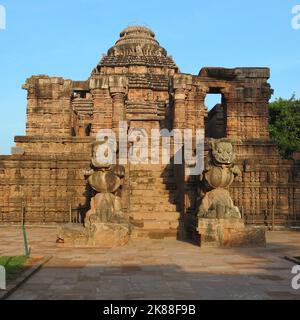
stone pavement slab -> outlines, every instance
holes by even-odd
[[[128,299],[230,299],[300,299],[300,290],[292,289],[291,284],[293,263],[284,259],[284,256],[300,256],[300,232],[283,231],[267,232],[268,244],[266,248],[234,248],[230,249],[208,248],[200,248],[189,243],[172,240],[141,240],[130,241],[127,246],[112,249],[84,248],[67,248],[56,244],[56,228],[34,227],[28,229],[28,240],[33,254],[40,255],[50,255],[54,257],[38,272],[8,298],[13,300],[18,299],[107,299],[111,300]],[[22,233],[20,227],[7,226],[0,228],[0,255],[18,255],[23,254]]]

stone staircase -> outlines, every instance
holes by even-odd
[[[132,237],[141,237],[157,239],[168,238],[176,238],[178,233],[180,213],[176,210],[176,185],[174,179],[173,170],[171,166],[148,164],[150,165],[130,165],[130,221],[134,227]]]

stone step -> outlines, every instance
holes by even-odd
[[[150,172],[162,174],[162,172],[174,171],[173,170],[173,165],[152,164],[132,164],[131,162],[130,167],[130,173],[135,172]]]
[[[150,205],[144,204],[136,204],[130,205],[130,212],[144,212],[144,213],[156,211],[161,212],[168,211],[168,212],[172,211],[176,211],[176,205],[174,204],[167,203],[163,205],[159,204],[148,204]]]
[[[168,230],[158,229],[151,229],[145,230],[147,229],[134,228],[131,235],[131,238],[135,239],[139,238],[148,239],[177,239],[178,230],[166,229]]]
[[[155,204],[158,205],[162,206],[170,204],[173,205],[176,203],[176,197],[171,197],[167,196],[159,197],[160,196],[154,197],[142,197],[142,199],[139,195],[139,197],[131,197],[130,202],[131,205],[147,205],[147,206]]]
[[[170,201],[165,201],[165,202],[161,204],[161,203],[152,202],[152,203],[133,204],[131,202],[130,209],[130,210],[135,212],[138,211],[144,211],[142,210],[149,211],[158,211],[162,212],[163,210],[170,211],[176,211],[176,205],[169,202]]]
[[[148,176],[150,177],[130,177],[130,181],[133,183],[153,184],[167,184],[171,183],[171,184],[175,183],[175,181],[174,177],[154,177]]]
[[[163,199],[153,198],[151,198],[146,199],[131,199],[130,202],[131,206],[135,206],[133,205],[140,206],[142,205],[147,206],[152,208],[153,202],[154,203],[158,206],[162,207],[167,205],[171,205],[174,206],[177,204],[176,199],[168,198]],[[173,208],[172,206],[171,210]]]
[[[130,176],[131,178],[138,177],[146,177],[165,178],[169,178],[169,177],[173,178],[174,176],[173,170],[163,171],[157,171],[139,170],[130,170]]]
[[[132,190],[150,190],[163,191],[172,190],[176,190],[177,188],[175,184],[144,184],[131,182],[129,186],[129,189]]]
[[[177,230],[179,226],[179,221],[178,219],[170,221],[168,220],[154,220],[156,219],[148,220],[136,220],[130,219],[130,223],[136,228],[140,228],[150,230],[148,229],[167,230]]]
[[[144,190],[132,189],[130,193],[131,197],[131,199],[140,197],[147,198],[155,199],[158,198],[167,198],[169,197],[175,200],[177,199],[177,198],[176,194],[175,194],[169,190],[160,190],[160,192],[153,192],[151,189],[150,191]]]
[[[160,211],[154,211],[150,212],[147,212],[145,215],[145,212],[131,212],[130,214],[130,218],[132,218],[134,220],[149,220],[147,219],[154,220],[158,220],[160,219],[172,221],[178,220],[180,217],[180,213],[176,211],[167,211],[163,213]]]
[[[155,198],[157,197],[168,198],[168,196],[172,195],[176,195],[177,193],[175,189],[171,189],[173,186],[169,189],[167,188],[170,186],[149,186],[149,185],[145,187],[141,186],[140,188],[129,188],[130,192],[130,195],[138,198],[139,197],[150,197]]]

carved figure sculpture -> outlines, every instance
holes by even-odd
[[[88,178],[88,182],[95,194],[91,199],[90,208],[86,215],[84,223],[85,223],[85,227],[90,227],[95,222],[100,222],[104,223],[108,222],[115,223],[120,223],[124,221],[120,196],[123,183],[123,179],[125,174],[125,170],[124,166],[118,165],[113,165],[110,157],[109,156],[113,150],[109,150],[109,147],[105,141],[96,141],[93,146],[93,156],[91,160],[93,170],[85,171],[85,175],[89,176]]]
[[[208,157],[201,178],[199,186],[201,204],[199,208],[198,215],[199,218],[217,218],[221,219],[228,218],[235,218],[240,219],[241,217],[239,210],[234,204],[227,189],[232,183],[235,177],[240,174],[240,170],[237,165],[234,164],[235,156],[232,144],[226,140],[222,139],[217,140],[211,139]]]
[[[112,164],[115,150],[115,144],[111,144],[105,139],[96,141],[93,145],[93,155],[91,161],[91,170],[85,170],[84,173],[88,178],[88,182],[94,192],[90,202],[90,209],[87,213],[84,222],[84,226],[72,223],[65,225],[58,230],[57,239],[57,243],[67,243],[75,245],[82,245],[108,247],[112,247],[125,245],[128,241],[130,236],[130,225],[123,215],[121,201],[121,192],[125,170],[124,166]]]

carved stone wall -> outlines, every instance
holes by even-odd
[[[299,162],[288,160],[283,160],[279,157],[275,146],[270,142],[255,142],[245,141],[236,144],[235,148],[239,154],[239,164],[242,169],[242,175],[236,179],[231,189],[231,193],[236,204],[243,213],[244,218],[247,223],[262,224],[272,226],[272,216],[274,213],[275,219],[275,223],[280,225],[295,224],[300,219],[299,190]]]
[[[43,75],[39,76],[31,76],[22,87],[28,91],[27,106],[27,113],[26,134],[30,136],[36,135],[47,136],[66,136],[70,135],[71,127],[71,123],[70,119],[71,113],[71,97],[72,81],[61,78],[55,77],[50,78],[50,76]]]
[[[0,222],[9,222],[20,223],[22,206],[26,207],[25,218],[27,223],[43,223],[66,222],[70,222],[70,207],[83,210],[86,205],[86,182],[80,171],[82,167],[86,167],[89,162],[88,156],[77,158],[74,156],[53,156],[31,155],[0,156]],[[80,213],[75,211],[72,213],[75,215]]]

